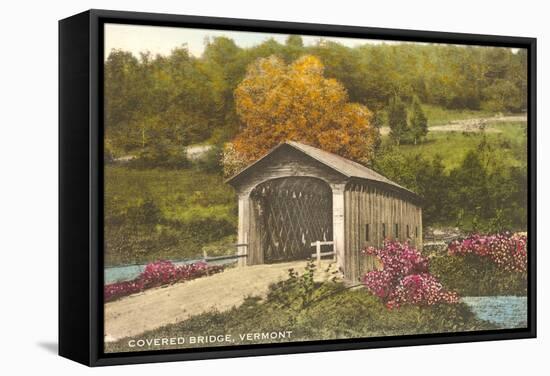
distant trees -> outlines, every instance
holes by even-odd
[[[491,85],[484,89],[484,95],[486,96],[487,100],[484,107],[489,110],[497,112],[521,111],[522,103],[516,99],[521,97],[520,89],[510,81],[498,79]]]
[[[428,131],[428,120],[422,109],[419,99],[415,96],[412,103],[412,107],[410,119],[410,134],[413,141],[416,146],[417,142],[427,135]]]
[[[192,56],[185,45],[177,48],[168,56],[154,56],[148,53],[135,56],[128,52],[117,50],[110,51],[105,62],[105,128],[110,153],[115,158],[122,155],[145,153],[163,155],[167,152],[177,157],[182,148],[193,143],[208,142],[220,145],[236,137],[243,123],[236,111],[235,90],[247,73],[247,68],[259,59],[274,56],[287,65],[306,55],[315,57],[324,68],[323,75],[326,80],[336,80],[345,91],[350,102],[365,106],[373,113],[371,123],[381,125],[388,114],[387,108],[394,106],[397,116],[392,120],[396,142],[418,142],[422,137],[424,123],[412,104],[416,96],[419,103],[451,109],[485,109],[496,112],[523,111],[527,103],[527,56],[525,50],[513,50],[509,48],[439,45],[395,44],[364,45],[352,48],[322,38],[314,45],[305,45],[300,35],[290,35],[283,44],[271,39],[250,48],[242,48],[227,36],[208,39],[202,56]],[[409,128],[414,131],[403,136],[402,109],[395,96],[409,107]]]
[[[393,96],[390,100],[386,109],[387,117],[387,123],[390,130],[389,136],[397,146],[404,142],[412,142],[416,145],[421,139],[427,135],[428,131],[428,120],[422,109],[419,99],[415,96],[413,99],[410,111],[410,117],[406,104],[397,96]]]
[[[519,167],[506,164],[494,153],[487,153],[487,141],[483,140],[466,153],[459,165],[447,170],[442,162],[441,156],[437,154],[433,155],[405,154],[394,146],[381,150],[373,162],[373,168],[390,179],[412,190],[425,199],[423,206],[423,221],[425,225],[444,225],[457,226],[466,231],[497,232],[505,230],[525,229],[527,225],[527,170],[525,166]]]
[[[378,137],[378,131],[371,123],[371,113],[365,105],[349,102],[347,92],[344,86],[334,79],[327,79],[324,75],[324,66],[317,57],[306,55],[288,65],[282,60],[274,56],[260,59],[250,65],[246,76],[235,90],[236,110],[242,125],[241,130],[233,141],[236,151],[242,155],[247,162],[257,159],[279,143],[288,140],[300,141],[354,160],[367,161],[372,158]]]
[[[388,125],[390,129],[390,137],[398,146],[402,140],[406,136],[408,132],[407,115],[407,110],[405,105],[399,96],[395,96],[391,98],[387,107],[387,119]]]
[[[113,153],[118,154],[130,153],[135,154],[163,155],[183,152],[183,146],[205,140],[211,135],[216,121],[216,103],[215,98],[216,88],[199,62],[191,56],[185,48],[174,49],[169,58],[157,56],[153,58],[148,54],[144,54],[138,59],[124,51],[112,51],[105,64],[105,127],[106,137],[110,142]]]

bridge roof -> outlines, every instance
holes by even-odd
[[[301,143],[293,141],[287,141],[280,144],[271,150],[265,155],[242,170],[227,180],[228,183],[232,184],[242,175],[249,172],[257,163],[263,160],[275,151],[284,146],[289,146],[303,153],[348,178],[353,178],[378,182],[404,192],[417,196],[416,194],[408,189],[403,187],[371,169],[358,163],[332,153]]]

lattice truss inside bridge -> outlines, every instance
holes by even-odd
[[[266,181],[255,188],[251,194],[253,205],[254,215],[257,220],[260,241],[264,254],[264,262],[271,262],[302,259],[308,258],[312,253],[311,243],[318,240],[323,241],[332,241],[332,192],[330,186],[320,179],[309,177],[286,177]]]

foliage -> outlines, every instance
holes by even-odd
[[[489,86],[484,89],[484,94],[487,99],[483,106],[485,109],[496,112],[517,112],[521,110],[522,103],[516,100],[521,97],[521,92],[519,87],[514,84],[514,83],[504,79],[496,80]]]
[[[365,45],[351,48],[321,39],[316,45],[305,46],[300,36],[293,35],[283,45],[272,39],[250,48],[239,47],[230,38],[220,37],[207,40],[204,53],[199,58],[190,54],[185,46],[174,49],[168,56],[156,56],[146,53],[136,56],[126,51],[116,50],[108,51],[105,67],[105,134],[108,147],[114,158],[129,155],[137,155],[161,142],[180,149],[187,145],[204,142],[212,142],[220,145],[234,138],[239,130],[239,119],[236,113],[234,91],[246,75],[247,67],[259,59],[275,55],[288,64],[306,55],[315,56],[325,68],[325,77],[340,82],[352,102],[365,105],[375,113],[383,111],[393,96],[399,96],[408,104],[416,95],[426,108],[443,108],[447,110],[473,111],[516,111],[525,109],[527,101],[527,56],[525,50],[513,51],[507,48],[442,45],[398,44]],[[437,124],[439,116],[432,116],[434,111],[425,111],[431,124]]]
[[[223,173],[224,177],[228,178],[236,174],[248,165],[248,162],[245,156],[236,149],[233,143],[228,142],[224,145],[222,157]]]
[[[126,51],[112,50],[105,63],[105,128],[106,138],[112,142],[114,149],[124,153],[143,153],[147,148],[151,154],[158,148],[180,147],[206,139],[211,133],[215,123],[211,116],[215,112],[216,104],[212,97],[213,84],[204,70],[185,48],[176,48],[168,58],[158,56],[153,58],[148,54],[142,54],[139,60]]]
[[[150,288],[171,284],[178,282],[198,278],[210,274],[217,273],[223,271],[223,266],[211,266],[204,262],[199,262],[191,264],[175,265],[168,261],[158,261],[146,265],[145,269],[136,279],[129,281],[117,282],[110,284],[104,286],[104,301],[109,302],[128,295],[143,291]]]
[[[238,334],[270,332],[283,330],[293,332],[291,337],[276,342],[359,338],[430,333],[459,332],[465,331],[495,329],[492,324],[477,319],[465,304],[436,304],[428,306],[406,305],[397,310],[388,310],[380,300],[364,288],[350,289],[341,283],[332,281],[316,282],[311,277],[316,264],[310,264],[303,275],[294,270],[289,271],[289,279],[273,284],[265,298],[250,297],[240,306],[224,312],[213,311],[192,317],[182,322],[165,326],[145,333],[140,337],[145,339],[180,336],[215,335],[222,333],[231,335],[235,344],[267,343],[271,340],[243,341]],[[137,348],[129,348],[127,339],[122,339],[116,342],[106,344],[106,351],[135,351]],[[196,346],[185,344],[181,347]]]
[[[173,169],[187,168],[191,166],[191,162],[187,158],[183,149],[179,150],[173,147],[165,140],[160,140],[157,142],[144,148],[138,152],[134,159],[131,160],[126,164],[130,167],[140,169],[158,168]]]
[[[377,130],[370,124],[371,112],[363,105],[348,102],[348,95],[343,85],[334,79],[324,78],[324,67],[318,58],[307,55],[288,65],[275,56],[260,59],[249,66],[247,74],[235,91],[236,109],[243,126],[234,141],[235,150],[248,161],[256,160],[281,142],[291,140],[303,142],[351,159],[368,161],[372,157],[378,134]]]
[[[397,146],[403,143],[411,143],[418,144],[428,133],[428,120],[418,98],[415,94],[409,109],[399,96],[395,96],[390,99],[389,103],[386,108],[386,121],[390,130],[389,137]]]
[[[445,253],[443,254],[434,254],[430,259],[430,272],[438,278],[442,284],[453,290],[458,292],[461,296],[484,296],[517,295],[523,296],[527,294],[527,273],[512,273],[505,271],[499,267],[489,259],[470,254],[462,256],[452,256]]]
[[[199,171],[211,174],[216,174],[223,175],[223,170],[222,159],[223,155],[222,148],[214,144],[204,155],[196,159],[193,163],[193,167],[199,170]]]
[[[397,308],[403,305],[411,304],[422,305],[432,305],[440,303],[458,303],[458,295],[454,292],[447,291],[437,279],[428,273],[428,260],[417,250],[409,244],[385,240],[383,248],[367,247],[361,252],[365,255],[372,255],[378,257],[382,264],[382,269],[368,272],[363,278],[363,283],[373,294],[382,299],[388,308]]]
[[[500,232],[506,230],[524,230],[527,225],[527,177],[525,145],[525,138],[521,134],[521,128],[517,127],[505,137],[493,135],[482,136],[477,143],[470,137],[454,133],[445,135],[429,136],[426,142],[417,146],[391,145],[382,146],[372,165],[374,169],[390,179],[415,192],[426,199],[423,206],[423,220],[426,225],[448,225],[457,226],[466,231]],[[507,126],[500,128],[507,132],[511,129]]]
[[[424,137],[428,134],[428,119],[424,113],[420,103],[418,97],[415,96],[412,103],[412,113],[410,119],[410,137],[412,138],[415,145]]]
[[[460,241],[456,240],[449,244],[448,251],[450,255],[461,256],[472,254],[482,258],[487,258],[497,265],[503,271],[510,272],[527,273],[527,236],[522,234],[513,234],[506,232],[501,234],[487,235],[474,234]]]
[[[175,259],[192,258],[202,255],[202,248],[225,237],[234,236],[236,231],[237,215],[235,193],[228,185],[224,184],[221,176],[217,174],[209,174],[196,169],[182,170],[168,170],[162,169],[146,170],[123,167],[105,166],[105,259],[106,265],[149,262],[160,259]]]
[[[398,146],[404,137],[405,138],[408,132],[407,115],[407,111],[405,103],[404,104],[400,97],[394,96],[390,101],[387,107],[387,119],[388,125],[390,129],[390,137]]]
[[[281,309],[295,312],[297,316],[304,310],[315,304],[321,299],[325,298],[327,294],[333,293],[333,284],[326,283],[324,284],[315,282],[314,278],[316,269],[315,261],[309,259],[302,274],[293,269],[289,269],[289,275],[288,279],[275,284],[269,293],[267,299],[275,306]],[[336,282],[338,272],[335,271],[331,281]],[[324,272],[330,272],[331,265]]]
[[[524,295],[527,293],[527,236],[523,234],[499,233],[501,234],[486,235],[474,234],[465,239],[453,241],[448,247],[448,251],[444,254],[433,254],[430,259],[430,271],[439,277],[444,284],[454,289],[464,296]]]

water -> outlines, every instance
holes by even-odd
[[[112,267],[106,267],[104,270],[104,284],[110,284],[116,282],[127,281],[132,280],[136,278],[145,270],[146,264],[142,264],[140,265],[131,265]],[[236,262],[236,259],[226,259],[224,260],[215,260],[207,262],[210,265],[228,265]],[[202,261],[202,259],[197,259],[193,260],[188,260],[170,261],[176,265],[180,265],[189,264],[197,262]]]
[[[480,319],[488,321],[502,328],[521,328],[527,326],[527,297],[523,296],[488,296],[486,297],[463,297],[462,300],[476,315]]]

